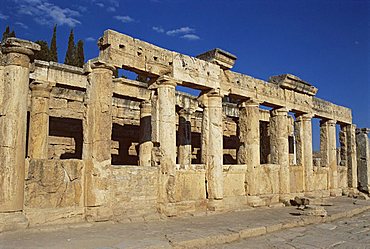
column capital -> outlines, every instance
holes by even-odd
[[[149,106],[151,107],[152,104],[150,100],[144,100],[140,102],[140,108],[150,107]]]
[[[213,89],[207,92],[206,94],[208,98],[218,97],[221,98],[224,96],[221,92],[220,89],[216,88],[218,89]]]
[[[336,120],[328,119],[323,119],[321,120],[320,121],[320,125],[335,126],[336,124]]]
[[[157,87],[165,87],[163,86],[172,87],[176,87],[177,85],[177,84],[176,80],[171,77],[166,75],[163,75],[159,77],[156,82]]]
[[[311,121],[314,115],[313,114],[305,113],[301,113],[299,114],[295,114],[296,120],[297,121]]]
[[[282,116],[287,115],[287,114],[289,110],[285,107],[278,107],[280,108],[276,108],[272,110],[271,111],[271,115],[274,116]]]
[[[31,82],[29,86],[30,86],[32,97],[44,97],[48,98],[50,97],[50,93],[52,89],[53,86],[52,86],[51,82],[40,80],[35,80]]]
[[[89,60],[86,64],[85,62],[83,69],[85,74],[88,74],[93,72],[93,70],[98,69],[106,69],[112,71],[112,72],[116,70],[116,68],[112,65],[97,58]]]
[[[37,44],[30,41],[24,40],[18,38],[12,37],[10,37],[5,40],[2,47],[2,52],[3,54],[12,53],[18,53],[23,54],[29,56],[33,56],[34,52],[36,51],[40,51],[40,45]]]
[[[370,132],[370,128],[356,128],[355,130],[356,134],[361,134],[361,133],[365,134],[369,134]]]
[[[239,108],[254,107],[260,107],[258,106],[262,103],[259,101],[258,101],[255,99],[249,98],[251,99],[249,99],[245,101],[240,102],[238,105]]]
[[[182,117],[188,117],[194,113],[194,112],[195,111],[190,108],[183,108],[179,111],[178,112],[179,116]]]

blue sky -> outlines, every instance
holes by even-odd
[[[96,41],[103,33],[104,29],[113,29],[168,49],[194,56],[210,49],[218,47],[235,54],[238,58],[233,70],[266,80],[273,75],[288,73],[296,75],[318,87],[318,97],[353,109],[354,122],[360,127],[370,127],[370,0],[300,1],[244,0],[213,1],[199,0],[195,1],[175,0],[84,0],[78,1],[66,0],[62,1],[42,0],[0,0],[0,27],[1,33],[8,24],[16,31],[17,37],[32,40],[42,39],[50,41],[53,25],[58,23],[58,40],[59,60],[63,63],[69,30],[74,27],[76,40],[82,38],[85,42],[85,55],[88,59],[98,56]]]

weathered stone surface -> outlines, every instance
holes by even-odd
[[[354,127],[350,109],[313,97],[315,89],[302,80],[290,75],[275,78],[275,84],[230,71],[236,58],[217,49],[198,58],[173,52],[113,31],[107,30],[99,43],[100,51],[99,57],[89,61],[83,69],[51,62],[32,61],[32,49],[38,49],[30,43],[19,41],[3,46],[0,59],[0,216],[6,212],[20,213],[24,217],[9,216],[5,222],[14,219],[20,226],[77,222],[86,219],[90,221],[117,221],[121,222],[156,219],[161,215],[170,216],[242,209],[248,206],[276,206],[296,196],[324,197],[341,194],[357,195],[357,172],[361,173],[360,190],[365,190],[364,175],[368,176],[368,167],[357,170],[357,158]],[[312,153],[312,117],[321,119],[321,153]],[[120,78],[118,73],[121,68],[138,73],[137,80]],[[200,97],[181,92],[184,86],[200,90]],[[340,139],[341,149],[336,148],[335,123],[341,126]],[[260,110],[259,106],[269,106],[271,110]],[[336,150],[340,156],[337,167]],[[24,186],[24,173],[27,177]]]
[[[225,69],[231,69],[235,63],[235,62],[237,58],[236,56],[228,52],[218,48],[211,50],[201,54],[195,57],[218,65],[222,68]]]
[[[357,157],[357,166],[359,190],[369,193],[370,189],[370,144],[368,135],[370,131],[370,130],[365,128],[363,129],[356,129],[356,135]]]
[[[276,84],[285,89],[289,89],[298,92],[304,93],[309,95],[312,96],[316,95],[318,89],[309,83],[304,81],[298,77],[290,74],[282,74],[284,75],[272,76],[269,78],[269,82]]]
[[[3,74],[0,90],[0,160],[1,164],[0,171],[0,212],[6,212],[19,211],[23,209],[24,186],[26,139],[27,103],[29,76],[29,66],[30,58],[33,54],[33,50],[38,50],[40,46],[31,42],[22,40],[15,38],[8,38],[2,48],[2,52],[5,59],[3,67]]]

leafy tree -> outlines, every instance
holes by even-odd
[[[57,46],[56,41],[56,37],[57,25],[55,25],[53,31],[53,33],[50,46],[49,55],[49,60],[51,61],[58,62]]]
[[[35,52],[35,59],[39,60],[48,61],[50,60],[50,51],[47,42],[42,40],[38,40],[34,42],[38,44],[39,44],[42,50]]]
[[[77,43],[77,47],[75,51],[76,52],[74,58],[75,58],[75,62],[74,65],[79,67],[83,67],[85,58],[84,57],[84,44],[82,40],[79,40]]]
[[[68,43],[68,47],[66,53],[64,64],[71,65],[75,65],[75,48],[74,37],[73,28],[70,33]]]

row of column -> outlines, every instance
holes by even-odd
[[[26,137],[27,96],[29,85],[29,65],[32,49],[14,46],[10,46],[3,49],[6,59],[4,70],[4,93],[1,100],[0,139],[0,153],[2,164],[6,166],[7,174],[1,180],[0,211],[17,211],[23,208],[24,165]],[[174,202],[174,188],[176,172],[176,143],[175,82],[168,77],[164,76],[157,80],[157,106],[153,108],[150,101],[144,101],[141,105],[141,128],[139,165],[150,166],[152,162],[152,126],[151,117],[155,108],[158,113],[158,139],[162,155],[160,161],[161,173],[166,176],[162,197]],[[84,138],[83,159],[100,162],[110,161],[111,153],[113,77],[114,68],[100,61],[93,61],[90,66],[86,103],[87,108],[84,123]],[[202,161],[206,166],[206,174],[208,198],[212,200],[219,200],[223,198],[223,142],[222,97],[219,91],[214,90],[203,94],[200,99],[204,108],[202,126]],[[30,120],[29,156],[33,159],[47,159],[49,119],[49,104],[51,85],[47,82],[38,81],[31,84],[32,94]],[[259,104],[251,99],[240,105],[240,140],[242,145],[238,153],[238,162],[256,168],[260,166],[259,149]],[[289,193],[290,186],[287,119],[288,111],[284,107],[271,111],[271,162],[281,165],[280,176],[280,194]],[[298,152],[297,160],[304,165],[305,179],[305,190],[311,190],[313,169],[312,162],[312,139],[311,116],[304,114],[297,116]],[[326,120],[321,123],[323,162],[330,167],[329,176],[330,188],[336,189],[338,185],[336,164],[335,121]],[[185,110],[180,112],[180,133],[179,163],[185,168],[191,163],[190,114]],[[350,163],[349,184],[353,187],[357,186],[354,158]],[[348,127],[346,131],[349,139],[353,140],[354,127]],[[255,178],[248,180],[256,186]],[[353,152],[353,142],[349,149]],[[255,189],[250,192],[255,193]]]

